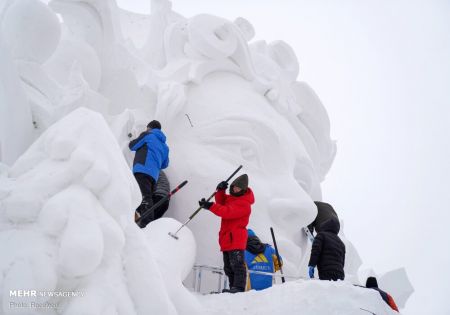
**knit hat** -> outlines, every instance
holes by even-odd
[[[161,125],[159,121],[155,120],[154,120],[150,122],[149,122],[147,126],[147,128],[156,129],[161,129]]]
[[[366,287],[369,288],[378,288],[378,286],[377,279],[374,277],[368,277],[366,283]]]
[[[237,197],[242,196],[247,192],[248,184],[248,178],[247,174],[243,174],[235,179],[231,184],[230,187],[230,194],[233,196]],[[234,192],[234,187],[238,187],[242,190],[238,192]]]
[[[238,187],[245,191],[248,187],[248,175],[246,174],[244,174],[238,177],[231,183],[231,187],[234,186]]]

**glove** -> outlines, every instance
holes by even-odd
[[[226,190],[228,187],[228,183],[225,181],[223,181],[219,183],[216,189],[219,190]]]
[[[209,202],[204,199],[206,198],[202,198],[199,202],[199,205],[201,208],[208,209],[208,211],[213,204],[213,202]]]
[[[314,278],[314,267],[312,266],[307,267],[309,268],[309,276],[310,278]]]

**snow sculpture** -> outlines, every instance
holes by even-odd
[[[16,0],[6,9],[2,22],[3,36],[10,49],[13,56],[16,59],[33,62],[41,64],[47,60],[56,48],[60,39],[61,33],[61,28],[56,14],[43,3],[36,0]]]
[[[329,123],[326,113],[317,97],[305,83],[295,82],[298,72],[298,63],[292,49],[282,41],[269,44],[257,43],[249,49],[247,40],[252,37],[252,26],[239,18],[236,24],[210,15],[199,15],[169,28],[166,34],[166,51],[177,52],[167,57],[168,63],[163,74],[172,86],[185,86],[169,93],[175,101],[168,104],[164,101],[168,96],[158,98],[156,109],[157,116],[166,127],[171,146],[178,149],[172,151],[172,165],[183,165],[169,170],[169,175],[177,182],[185,178],[192,179],[190,196],[181,196],[175,199],[172,214],[179,220],[185,219],[196,206],[196,202],[200,197],[209,195],[216,185],[221,180],[239,164],[243,164],[256,195],[256,200],[251,219],[251,225],[265,241],[270,239],[269,227],[273,226],[278,231],[280,247],[284,255],[287,272],[295,275],[304,274],[302,260],[306,253],[306,240],[299,230],[314,219],[316,212],[313,200],[321,199],[320,182],[331,165],[335,152],[335,145],[329,138]],[[218,219],[209,214],[204,214],[191,224],[200,249],[197,263],[221,265],[217,243]]]
[[[32,123],[31,110],[27,102],[25,93],[21,86],[20,80],[16,70],[15,66],[7,48],[3,42],[2,35],[0,31],[0,162],[10,165],[25,151],[32,142],[33,138],[33,127]]]
[[[192,233],[189,229],[181,229],[178,240],[168,235],[167,231],[175,231],[180,227],[180,222],[170,218],[160,218],[162,219],[151,222],[148,227],[144,232],[149,245],[164,279],[168,284],[167,289],[179,314],[204,314],[204,310],[195,296],[184,286],[182,282],[188,275],[191,271],[195,261],[196,242]]]
[[[103,118],[99,114],[80,108],[49,128],[9,170],[9,177],[0,178],[0,248],[0,285],[3,312],[7,314],[14,311],[9,302],[48,303],[58,305],[58,310],[66,314],[177,314],[165,288],[167,283],[163,278],[142,233],[132,220],[130,209],[134,209],[140,202],[140,192],[113,136]],[[64,298],[34,297],[10,299],[9,290],[22,290],[27,288],[39,291],[74,291],[83,293],[83,297]],[[153,297],[150,304],[148,295]]]
[[[152,16],[132,14],[119,9],[114,0],[52,0],[49,7],[36,0],[8,0],[0,3],[0,111],[0,162],[11,165],[40,133],[44,133],[11,168],[0,165],[0,237],[1,241],[0,278],[3,311],[7,311],[6,290],[29,287],[45,290],[79,290],[85,292],[85,298],[47,300],[59,304],[65,314],[178,314],[201,314],[204,310],[181,284],[194,263],[222,266],[217,240],[219,219],[203,210],[180,235],[179,244],[168,238],[166,231],[174,229],[180,223],[170,218],[153,222],[143,234],[132,222],[132,213],[141,197],[129,167],[132,157],[127,147],[130,134],[135,136],[153,118],[161,120],[171,148],[171,165],[168,172],[171,182],[178,183],[189,178],[189,193],[177,195],[173,200],[168,215],[183,222],[196,207],[198,198],[209,196],[218,182],[226,178],[239,164],[243,164],[256,197],[250,225],[264,241],[270,241],[269,227],[274,226],[287,275],[305,276],[310,244],[300,230],[317,215],[313,200],[321,200],[320,186],[334,159],[337,145],[331,140],[328,116],[316,94],[305,82],[297,81],[299,65],[293,49],[284,41],[248,43],[256,33],[249,21],[239,17],[233,22],[214,16],[203,14],[187,19],[173,12],[168,0],[152,0]],[[362,261],[347,240],[346,274],[351,281]],[[42,32],[47,32],[45,41],[35,41]],[[30,17],[26,22],[17,20],[25,14]],[[170,259],[183,263],[167,264]],[[60,23],[55,13],[62,15]]]
[[[97,57],[100,62],[101,76],[98,89],[94,85],[95,90],[108,99],[108,103],[106,113],[116,115],[128,108],[142,108],[151,106],[154,100],[153,90],[142,87],[148,75],[150,68],[138,55],[134,47],[127,46],[120,27],[119,10],[114,0],[67,1],[55,0],[49,4],[56,12],[60,13],[69,32],[64,35],[66,39],[84,43],[87,49],[95,51]],[[77,54],[76,47],[71,47],[74,52],[70,54]],[[69,57],[63,53],[60,59]]]

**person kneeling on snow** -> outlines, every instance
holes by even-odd
[[[255,202],[252,190],[248,186],[248,176],[245,173],[234,180],[230,187],[230,195],[224,193],[228,187],[228,183],[224,181],[217,186],[217,191],[215,195],[215,203],[207,202],[204,198],[198,202],[202,208],[207,209],[221,218],[221,226],[219,234],[219,240],[220,248],[223,254],[224,270],[229,280],[230,286],[229,290],[224,289],[223,292],[228,292],[233,293],[245,291],[246,279],[246,269],[244,257],[244,252],[247,242],[247,229],[246,229],[251,211],[251,205]]]
[[[273,247],[268,244],[262,242],[251,229],[248,229],[248,234],[247,245],[245,253],[245,260],[249,271],[258,271],[270,273],[274,273],[280,269],[280,263],[282,266],[282,261],[279,262],[277,256]],[[247,283],[247,289],[263,290],[272,286],[273,282],[273,277],[269,275],[264,275],[253,273],[249,273],[249,280]]]
[[[330,280],[337,281],[338,279],[343,280],[345,276],[344,272],[345,256],[346,249],[344,244],[338,236],[339,230],[339,222],[337,218],[331,217],[320,226],[320,231],[316,236],[313,241],[309,265],[309,274],[310,278],[314,278],[314,269],[317,265],[320,280]]]
[[[366,283],[366,287],[369,288],[373,289],[379,292],[383,300],[394,310],[398,312],[399,312],[398,308],[394,300],[391,295],[380,289],[378,287],[377,279],[374,277],[368,277]]]
[[[153,206],[152,196],[154,191],[155,183],[158,181],[160,170],[166,168],[169,163],[169,149],[166,143],[166,137],[161,130],[161,125],[158,121],[154,120],[147,125],[146,131],[142,132],[138,138],[129,142],[129,147],[131,151],[136,151],[133,164],[133,172],[142,194],[142,201],[140,206],[136,209],[135,220],[136,220],[145,212]],[[145,227],[153,218],[148,218],[139,224],[141,228]]]

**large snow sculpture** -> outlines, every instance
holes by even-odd
[[[127,147],[130,135],[135,136],[153,118],[161,120],[171,151],[171,164],[167,173],[174,184],[189,179],[188,193],[175,196],[167,215],[183,222],[197,206],[197,199],[210,195],[218,182],[226,178],[239,164],[243,164],[256,197],[250,225],[264,241],[270,241],[269,227],[274,226],[287,275],[305,276],[310,244],[300,230],[314,219],[316,211],[313,201],[322,199],[320,185],[334,160],[336,145],[331,139],[328,116],[316,94],[306,83],[297,81],[299,65],[293,49],[283,41],[249,43],[256,33],[249,21],[239,17],[233,22],[214,16],[203,14],[187,19],[173,12],[168,0],[152,0],[152,16],[136,15],[119,9],[114,0],[52,0],[49,7],[36,0],[8,0],[0,3],[0,71],[0,161],[11,166],[33,140],[33,121],[36,135],[43,134],[11,168],[0,165],[0,252],[0,284],[3,311],[8,312],[7,291],[29,287],[41,290],[76,290],[85,292],[84,298],[40,300],[55,303],[66,314],[202,314],[203,308],[181,284],[194,263],[222,266],[217,240],[219,219],[203,210],[180,235],[179,243],[168,238],[167,231],[174,230],[179,222],[169,218],[153,222],[143,234],[132,221],[132,213],[140,200],[140,194],[129,167],[132,157]],[[362,261],[347,240],[346,274],[351,281]],[[34,39],[47,30],[48,39],[40,42]],[[26,20],[16,20],[24,15],[31,16]],[[146,31],[139,25],[149,25]]]
[[[9,303],[52,303],[61,313],[70,314],[177,314],[165,288],[168,283],[163,278],[143,235],[132,220],[132,210],[140,203],[140,192],[115,140],[103,118],[98,114],[85,109],[79,109],[49,128],[9,170],[9,177],[0,178],[0,278],[2,310],[6,314],[18,310]],[[10,297],[10,290],[32,289],[39,291],[79,291],[85,296],[71,298],[27,297]],[[38,309],[26,308],[29,313],[37,313]],[[149,294],[153,297],[152,302],[148,298]]]
[[[165,126],[171,146],[175,148],[172,152],[172,168],[168,170],[170,176],[177,182],[185,178],[192,179],[191,194],[175,199],[171,212],[178,219],[183,221],[196,206],[196,201],[201,197],[209,195],[219,181],[241,163],[250,177],[250,184],[255,192],[256,200],[251,219],[251,225],[263,239],[270,240],[269,227],[273,226],[278,231],[280,247],[284,255],[287,273],[303,276],[305,268],[301,263],[306,254],[306,240],[299,230],[314,219],[316,211],[313,201],[321,198],[320,183],[331,164],[335,151],[335,145],[329,138],[329,123],[326,113],[317,97],[306,84],[295,82],[298,72],[298,63],[292,50],[286,43],[278,42],[272,44],[256,43],[250,50],[246,40],[252,36],[252,26],[240,18],[236,24],[210,15],[200,15],[168,28],[166,35],[166,51],[171,51],[166,68],[161,73],[168,82],[163,84],[185,87],[169,90],[157,99],[156,116]],[[197,263],[221,265],[217,243],[218,219],[206,213],[195,219],[191,225],[200,248]],[[170,94],[174,101],[167,103]]]

